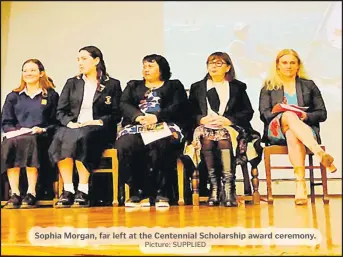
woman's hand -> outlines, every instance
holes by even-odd
[[[219,118],[221,122],[223,125],[224,126],[228,126],[233,124],[229,119],[223,116],[219,116]]]
[[[46,132],[46,129],[38,127],[39,126],[36,126],[32,128],[32,134],[40,134]]]
[[[139,116],[134,120],[137,122],[141,124],[141,126],[144,118],[144,117],[145,116],[141,115]]]
[[[212,123],[216,121],[216,117],[218,116],[208,115],[200,119],[200,124],[203,125],[207,125],[211,124],[212,126]]]
[[[146,114],[143,116],[144,115],[139,116],[134,120],[142,125],[149,125],[156,124],[158,120],[156,115],[152,114]]]
[[[91,121],[87,121],[80,124],[80,127],[89,126],[89,125],[98,126],[102,126],[103,124],[102,120],[89,120]]]
[[[149,125],[156,124],[158,120],[156,115],[152,114],[146,114],[145,116],[141,116],[143,117],[140,123],[143,125]]]
[[[302,112],[299,118],[301,118],[299,119],[303,121],[307,119],[307,113],[306,112]]]
[[[232,122],[230,120],[223,116],[217,115],[218,116],[208,115],[204,117],[200,120],[200,122],[201,124],[206,125],[210,125],[216,127],[220,127],[232,125]]]

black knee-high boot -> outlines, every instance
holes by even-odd
[[[236,199],[236,194],[235,175],[233,171],[232,172],[231,163],[231,154],[229,149],[223,149],[222,151],[221,149],[221,153],[223,168],[223,191],[222,204],[226,207],[233,207],[238,206]]]
[[[208,170],[208,175],[210,183],[210,194],[208,202],[209,207],[210,206],[214,206],[219,205],[219,196],[218,198],[219,192],[219,182],[215,173],[215,168],[214,170],[213,168]]]

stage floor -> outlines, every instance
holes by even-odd
[[[146,229],[147,232],[154,227],[169,228],[167,227],[177,228],[184,232],[190,227],[195,228],[213,226],[213,231],[217,231],[218,227],[229,228],[235,227],[250,228],[274,228],[278,229],[295,228],[318,229],[322,238],[319,244],[312,246],[298,246],[272,245],[265,243],[261,245],[250,245],[242,246],[229,244],[213,246],[203,255],[342,255],[342,200],[341,196],[330,197],[329,205],[324,205],[318,196],[314,205],[309,202],[307,206],[295,206],[293,198],[274,198],[274,205],[269,205],[265,202],[255,206],[241,204],[236,208],[213,207],[201,206],[172,206],[168,210],[160,211],[153,207],[128,211],[123,207],[97,207],[82,209],[56,209],[48,207],[28,210],[9,210],[1,209],[1,255],[56,255],[60,256],[83,255],[144,255],[139,245],[118,245],[112,244],[104,245],[102,240],[98,245],[87,244],[36,246],[31,243],[29,232],[33,227],[57,227],[61,229],[65,227],[84,228],[98,228],[98,230],[116,227],[136,228],[140,231]],[[193,253],[187,249],[184,254],[200,255],[203,253],[195,253],[200,249],[193,248]],[[181,254],[182,248],[178,248],[176,252],[169,252],[169,254]],[[154,252],[145,252],[150,256]],[[159,255],[166,253],[155,253]],[[184,230],[180,229],[188,227]]]

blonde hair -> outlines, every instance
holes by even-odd
[[[45,98],[47,95],[47,90],[50,88],[55,88],[55,86],[52,79],[46,75],[45,69],[42,63],[37,59],[29,59],[25,61],[22,66],[22,70],[23,72],[24,65],[31,62],[36,64],[37,65],[39,70],[42,74],[42,75],[39,80],[39,84],[42,89],[42,94]],[[26,85],[26,83],[23,79],[23,74],[21,77],[21,82],[19,87],[14,89],[13,88],[13,92],[20,92],[25,89]]]
[[[281,57],[285,55],[292,55],[297,58],[299,66],[299,68],[297,72],[297,77],[302,78],[308,79],[308,77],[304,68],[303,62],[301,60],[298,53],[295,50],[291,49],[284,49],[280,51],[279,51],[276,57],[276,59],[273,63],[270,69],[269,73],[267,77],[264,81],[263,86],[268,90],[275,90],[279,89],[283,86],[283,82],[278,71],[277,66]]]

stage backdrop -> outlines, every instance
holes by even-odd
[[[68,78],[77,74],[77,53],[80,48],[87,45],[97,45],[103,52],[108,71],[110,75],[121,80],[123,89],[129,79],[141,79],[141,60],[146,54],[157,53],[165,55],[170,62],[174,78],[180,79],[187,89],[194,82],[203,78],[206,72],[206,57],[214,51],[226,51],[231,55],[237,72],[237,78],[248,84],[248,93],[256,112],[252,121],[254,128],[262,132],[263,123],[259,120],[258,107],[258,95],[265,75],[278,50],[285,48],[292,48],[299,52],[304,61],[309,74],[321,90],[328,110],[328,120],[321,125],[321,134],[325,145],[335,158],[338,169],[337,174],[329,174],[329,178],[341,178],[342,130],[341,123],[342,101],[341,97],[342,41],[341,15],[342,7],[340,2],[149,2],[1,2],[2,7],[1,36],[2,43],[1,92],[2,105],[7,94],[20,83],[21,64],[28,58],[39,58],[45,65],[48,75],[52,77],[59,93]],[[274,172],[273,178],[295,178],[291,171]],[[288,163],[287,157],[275,159],[280,165]],[[260,164],[260,177],[264,178],[264,165]],[[319,178],[319,172],[314,175]],[[237,178],[241,178],[240,171]]]

